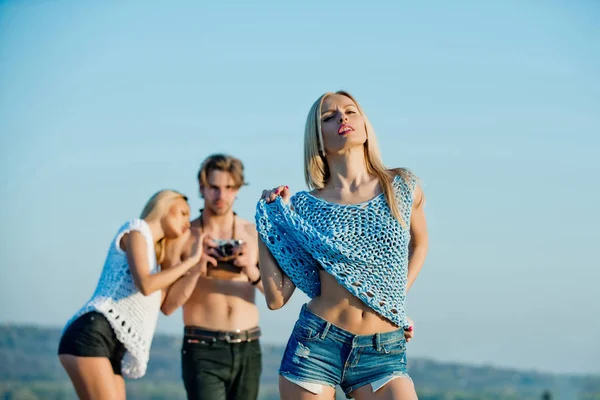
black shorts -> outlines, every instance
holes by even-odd
[[[110,324],[103,314],[98,312],[93,311],[85,314],[73,321],[64,332],[59,345],[58,354],[67,354],[82,357],[107,357],[111,363],[114,373],[121,376],[121,362],[125,352],[125,347],[117,338]]]

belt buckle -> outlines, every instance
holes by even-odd
[[[242,341],[242,339],[241,338],[237,339],[233,339],[229,333],[225,333],[224,338],[227,343],[241,343]]]

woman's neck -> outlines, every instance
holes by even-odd
[[[330,178],[324,187],[335,190],[346,189],[353,191],[364,183],[369,182],[373,179],[372,175],[368,173],[365,162],[364,151],[362,146],[358,146],[341,153],[327,155],[327,161],[330,173]]]

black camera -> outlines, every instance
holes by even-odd
[[[241,240],[229,239],[231,240],[215,240],[217,246],[215,249],[218,254],[218,257],[222,260],[229,260],[235,258],[238,252],[239,247],[245,242]]]

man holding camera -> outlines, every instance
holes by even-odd
[[[210,156],[202,163],[198,176],[201,196],[204,200],[204,206],[198,218],[191,222],[190,231],[183,237],[167,243],[162,268],[168,268],[186,259],[191,252],[194,239],[204,232],[207,236],[204,254],[200,263],[172,285],[168,291],[162,306],[163,313],[168,315],[183,305],[184,335],[182,354],[182,375],[188,399],[200,400],[215,399],[242,399],[253,400],[257,399],[262,363],[258,309],[255,304],[256,289],[263,290],[258,267],[258,237],[254,224],[237,216],[233,210],[233,204],[239,189],[245,184],[242,161],[227,155],[215,154]]]

